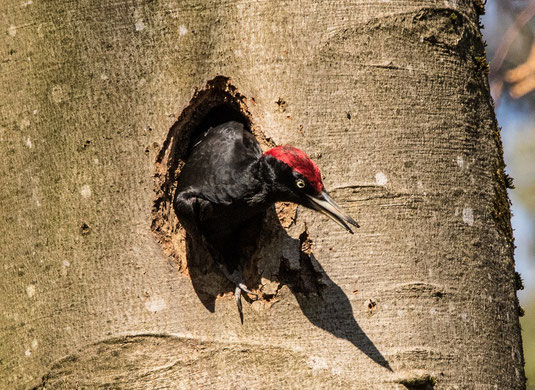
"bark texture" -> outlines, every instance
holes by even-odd
[[[47,1],[3,0],[1,21],[0,212],[0,388],[230,388],[330,388],[379,389],[524,388],[524,377],[513,258],[513,243],[500,138],[488,90],[476,4],[469,1],[242,1]],[[240,101],[263,145],[289,143],[306,150],[319,164],[332,195],[363,227],[352,237],[324,217],[305,210],[279,211],[281,226],[272,214],[257,253],[255,286],[266,298],[245,306],[245,325],[240,325],[232,295],[212,296],[226,291],[217,273],[205,269],[197,279],[188,273],[186,243],[162,197],[162,186],[180,134],[172,130],[193,96],[218,76],[231,77],[225,88]]]

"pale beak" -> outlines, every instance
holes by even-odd
[[[350,224],[358,228],[361,226],[357,223],[354,219],[347,215],[343,213],[341,209],[324,189],[320,194],[314,196],[312,195],[307,195],[310,201],[310,207],[326,215],[332,219],[341,226],[345,228],[349,232],[353,234],[353,232],[349,225]]]

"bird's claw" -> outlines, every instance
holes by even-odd
[[[239,289],[249,294],[254,296],[256,300],[257,298],[258,300],[258,294],[254,293],[248,289],[244,283],[239,283],[237,287],[237,289]]]
[[[242,291],[253,296],[256,301],[260,297],[255,293],[248,289],[243,280],[241,269],[234,270],[231,274],[223,264],[219,263],[218,264],[228,280],[235,284],[235,298],[238,309],[240,316],[241,323],[243,324],[243,317],[242,304],[241,299]]]

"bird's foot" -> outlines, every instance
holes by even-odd
[[[220,268],[223,272],[224,274],[227,278],[229,280],[236,285],[236,292],[239,288],[241,290],[240,293],[241,295],[241,291],[245,292],[255,297],[255,299],[258,299],[258,294],[254,293],[246,287],[242,274],[241,269],[238,269],[230,273],[225,266],[219,264]]]
[[[248,289],[244,283],[240,283],[236,285],[235,292],[235,298],[239,313],[241,322],[243,324],[243,318],[242,304],[241,299],[242,291],[246,292],[248,294],[253,295],[257,300],[258,298],[258,294],[254,293]]]

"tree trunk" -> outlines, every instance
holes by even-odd
[[[0,242],[3,265],[0,269],[0,388],[7,388],[223,388],[330,388],[377,389],[523,388],[525,384],[514,270],[513,242],[500,137],[488,89],[483,45],[478,25],[479,1],[422,2],[278,1],[83,1],[79,2],[4,0],[2,6],[1,118]],[[244,303],[245,323],[241,326],[231,291],[201,248],[189,245],[169,206],[175,179],[194,134],[204,122],[237,116],[245,120],[264,147],[286,143],[302,148],[318,162],[332,196],[362,225],[352,236],[321,215],[284,204],[251,229],[262,229],[262,237],[251,251],[248,285],[262,294],[260,300]]]

